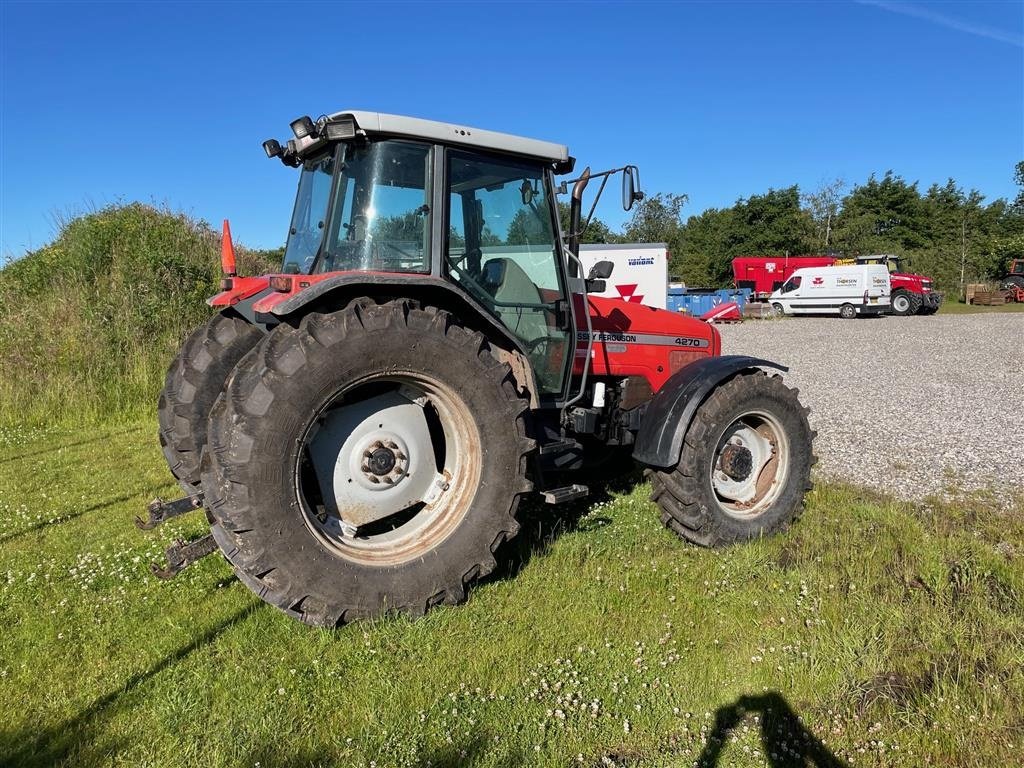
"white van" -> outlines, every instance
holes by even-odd
[[[886,266],[877,264],[859,264],[847,266],[831,266],[798,268],[781,287],[772,293],[769,300],[776,315],[811,314],[837,314],[843,318],[853,318],[859,315],[875,315],[890,312],[890,278]]]

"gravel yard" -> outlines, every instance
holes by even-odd
[[[1007,500],[1024,492],[1021,451],[1024,440],[1024,315],[1005,313],[969,315],[845,320],[813,317],[747,321],[741,324],[720,326],[724,354],[751,354],[790,366],[786,379],[801,390],[801,400],[811,408],[810,423],[819,433],[816,443],[819,474],[871,486],[908,499],[989,488]]]

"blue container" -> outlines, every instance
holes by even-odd
[[[686,289],[670,287],[667,297],[667,308],[672,311],[679,312],[698,317],[725,303],[732,302],[736,303],[742,313],[751,293],[750,289],[728,289],[687,291]]]

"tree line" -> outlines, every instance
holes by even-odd
[[[824,184],[806,193],[796,185],[742,198],[729,208],[711,208],[683,220],[683,209],[688,199],[685,194],[656,193],[637,204],[621,233],[598,220],[591,222],[582,242],[667,242],[670,250],[670,275],[691,285],[722,287],[732,283],[731,260],[739,255],[771,255],[830,254],[850,256],[873,253],[890,253],[909,258],[913,270],[934,278],[940,290],[954,296],[960,293],[964,284],[999,278],[1012,258],[1024,258],[1024,160],[1016,165],[1014,178],[1019,190],[1013,202],[1001,198],[988,203],[978,190],[966,191],[951,178],[944,185],[932,184],[925,192],[892,171],[852,186],[839,179]]]

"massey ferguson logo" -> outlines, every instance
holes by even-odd
[[[622,284],[620,285],[616,285],[615,287],[619,294],[620,298],[624,301],[634,303],[642,303],[644,296],[635,294],[639,284]]]
[[[818,277],[813,278],[812,283],[814,286],[818,286],[823,285],[824,281],[823,277],[818,276]]]

